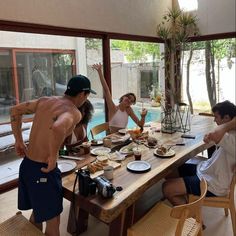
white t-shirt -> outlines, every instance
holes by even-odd
[[[200,162],[197,167],[197,174],[200,179],[205,178],[208,184],[208,190],[217,196],[224,196],[228,194],[230,185],[233,175],[233,168],[236,164],[236,131],[231,131],[226,133],[217,146],[219,147],[213,154],[211,158],[206,161]]]

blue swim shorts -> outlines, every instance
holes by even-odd
[[[33,161],[26,157],[25,157],[22,162],[20,166],[19,175],[18,200],[18,206],[19,210],[26,210],[33,209],[34,217],[36,223],[40,223],[51,219],[57,216],[62,212],[63,208],[63,199],[62,188],[61,173],[58,167],[48,173],[43,173],[41,170],[42,167],[47,167],[47,164]]]
[[[200,180],[197,175],[196,173],[197,169],[197,165],[188,163],[186,163],[184,164],[178,168],[179,173],[180,177],[182,177],[184,181],[186,189],[188,194],[192,194],[200,196],[201,195],[200,186]],[[217,196],[212,193],[208,191],[207,190],[206,196],[208,197]]]

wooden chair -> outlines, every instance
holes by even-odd
[[[95,135],[99,134],[100,133],[105,131],[109,131],[109,123],[107,122],[105,123],[103,123],[96,126],[92,128],[91,128],[90,132],[91,132],[92,139],[94,139]]]
[[[158,203],[142,218],[130,228],[129,227],[127,236],[151,236],[155,235],[176,236],[184,236],[202,235],[202,226],[201,209],[202,203],[207,191],[207,184],[204,178],[201,182],[201,196],[194,202],[178,206],[172,208],[163,203]]]
[[[228,208],[230,211],[232,224],[233,230],[234,235],[236,235],[236,211],[235,204],[234,195],[236,180],[236,174],[234,174],[230,185],[230,190],[228,195],[223,197],[205,197],[205,198],[203,202],[203,206],[213,207],[220,208],[224,208],[225,214],[225,216],[228,216],[229,212],[228,213]],[[191,202],[195,201],[195,200],[197,196],[193,195],[189,195],[189,201]]]
[[[40,230],[31,223],[23,216],[21,212],[17,212],[15,216],[12,217],[1,223],[0,224],[0,235],[3,236],[40,236],[44,235]]]

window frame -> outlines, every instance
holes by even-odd
[[[126,40],[138,41],[158,43],[164,43],[164,41],[158,37],[135,35],[124,34],[111,32],[106,32],[98,31],[83,29],[69,28],[53,26],[37,24],[10,21],[0,20],[0,30],[5,31],[11,31],[28,33],[47,34],[51,35],[70,36],[78,37],[97,38],[102,39],[103,63],[104,75],[109,88],[111,91],[111,70],[110,47],[110,40],[115,39],[115,40],[119,39]],[[210,35],[198,36],[193,37],[189,38],[189,41],[200,41],[217,39],[236,38],[236,32],[225,32],[227,33],[222,33]],[[108,115],[106,103],[105,104],[105,115],[107,121],[108,119]],[[13,75],[17,73],[15,70]],[[14,80],[14,84],[18,82]],[[14,60],[13,63],[17,63]]]

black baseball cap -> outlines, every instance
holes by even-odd
[[[67,85],[67,90],[65,92],[66,95],[72,96],[76,96],[79,92],[88,91],[94,94],[96,94],[96,92],[95,91],[91,89],[91,85],[90,80],[85,76],[81,75],[77,75],[73,77],[69,80],[69,81]]]

